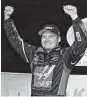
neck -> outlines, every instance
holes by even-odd
[[[52,51],[53,50],[46,50],[47,52],[48,53]]]

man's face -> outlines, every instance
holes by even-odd
[[[59,42],[58,43],[59,38],[56,34],[49,31],[47,31],[43,33],[41,39],[41,43],[43,48],[47,50],[51,50],[57,46]]]

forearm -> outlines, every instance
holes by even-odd
[[[87,38],[86,33],[87,33],[83,23],[79,18],[78,16],[74,21],[73,19],[73,27],[74,31],[75,41],[77,44],[85,44],[83,45],[87,46]]]
[[[26,62],[29,62],[25,53],[24,48],[23,50],[24,46],[24,44],[23,46],[24,42],[23,40],[18,33],[18,31],[17,31],[15,26],[14,23],[11,18],[7,18],[9,19],[4,20],[4,27],[6,34],[7,37],[10,43],[13,47],[20,55]]]
[[[81,57],[84,53],[86,49],[87,45],[87,41],[86,32],[83,22],[78,18],[77,17],[74,21],[73,19],[73,24],[74,34],[75,40],[72,46],[72,49],[74,57],[77,58]],[[84,28],[83,29],[83,27],[84,27]]]

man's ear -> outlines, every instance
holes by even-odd
[[[58,42],[61,42],[61,36],[58,36]]]

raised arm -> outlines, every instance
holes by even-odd
[[[13,47],[20,55],[25,61],[29,63],[29,61],[33,61],[32,60],[33,55],[36,50],[36,47],[33,46],[28,44],[25,42],[23,40],[20,36],[15,26],[13,21],[10,17],[12,14],[14,10],[14,8],[10,6],[6,6],[4,12],[4,27],[6,34],[8,40]]]
[[[85,33],[87,33],[83,23],[79,18],[77,12],[77,10],[75,6],[67,5],[69,6],[64,6],[64,9],[65,13],[66,13],[71,17],[72,21],[73,28],[74,30],[74,34],[75,40],[72,45],[72,46],[66,49],[67,54],[66,57],[66,61],[65,61],[68,68],[71,69],[72,69],[75,64],[79,61],[84,54],[87,46],[87,34]]]

